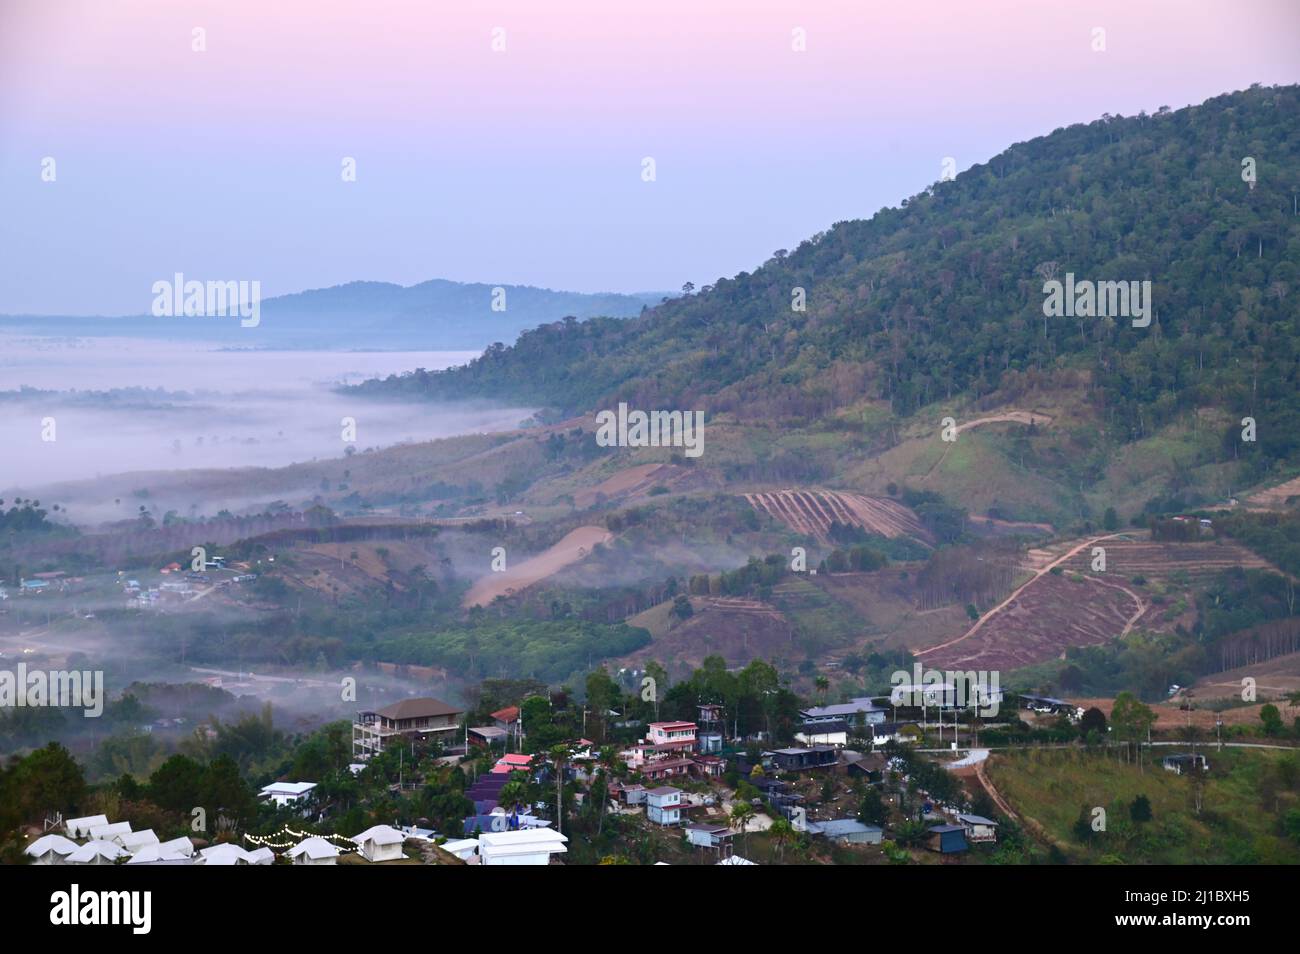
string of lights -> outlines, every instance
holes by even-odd
[[[244,839],[258,847],[266,847],[276,851],[282,851],[293,847],[305,838],[318,837],[332,841],[341,852],[358,851],[359,847],[352,839],[335,833],[321,834],[291,829],[286,825],[277,832],[267,836],[259,836],[245,833]],[[295,840],[283,841],[277,841],[286,836]]]

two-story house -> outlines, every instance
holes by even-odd
[[[645,796],[647,817],[651,822],[662,825],[678,825],[681,820],[681,790],[671,786],[663,786],[646,791]]]
[[[650,723],[648,727],[649,733],[646,738],[647,742],[662,750],[672,748],[693,749],[696,742],[697,725],[693,722],[683,721],[661,722]]]
[[[359,712],[353,724],[353,756],[363,759],[383,751],[394,739],[436,737],[446,740],[453,740],[463,712],[440,700],[428,697],[405,699],[380,710]]]

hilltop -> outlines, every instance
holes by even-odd
[[[1300,409],[1296,408],[1300,346],[1292,295],[1300,279],[1300,184],[1292,173],[1300,161],[1300,87],[1255,88],[1214,98],[1198,106],[1130,117],[1106,116],[1022,143],[867,220],[842,221],[789,251],[779,250],[761,266],[663,303],[634,320],[564,320],[526,332],[513,347],[493,347],[467,366],[440,372],[417,371],[359,385],[357,393],[448,398],[483,397],[549,406],[568,416],[627,400],[636,406],[704,409],[710,417],[797,430],[839,421],[899,444],[895,430],[916,419],[931,429],[949,408],[992,409],[1031,395],[1067,405],[1067,427],[1086,424],[1095,438],[1070,454],[1084,465],[1071,479],[1097,485],[1119,445],[1140,443],[1182,428],[1213,428],[1212,447],[1175,448],[1190,467],[1208,454],[1246,461],[1255,479],[1300,455]],[[1154,319],[1143,329],[1125,320],[1044,318],[1043,281],[1068,274],[1093,281],[1151,281]],[[1263,436],[1252,446],[1232,447],[1235,422],[1249,413]],[[1243,158],[1253,159],[1255,182],[1243,181]]]

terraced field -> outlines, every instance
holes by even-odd
[[[824,542],[829,542],[828,532],[832,523],[855,526],[887,538],[910,537],[929,544],[930,536],[912,510],[891,499],[837,491],[805,490],[782,491],[745,494],[745,498],[755,509],[772,517],[799,533],[810,535]]]
[[[1293,504],[1300,496],[1300,476],[1273,487],[1252,494],[1245,499],[1246,508],[1250,510],[1270,510],[1285,509]]]
[[[1039,578],[1003,607],[994,618],[975,635],[923,656],[926,665],[947,669],[982,669],[1008,671],[1061,656],[1067,647],[1101,644],[1125,632],[1147,608],[1129,589],[1100,581],[1095,575],[1076,581],[1050,574]]]
[[[985,613],[964,635],[916,653],[928,664],[942,668],[975,668],[1008,670],[1061,657],[1067,647],[1095,645],[1126,634],[1139,625],[1161,625],[1142,586],[1131,581],[1138,576],[1150,582],[1181,580],[1192,586],[1234,566],[1256,569],[1271,568],[1264,560],[1234,544],[1216,541],[1201,543],[1161,543],[1115,535],[1087,539],[1059,552],[1059,548],[1030,552],[1035,576],[998,606]],[[1104,574],[1091,571],[1094,545],[1106,548],[1107,569]],[[1051,567],[1060,567],[1061,574],[1050,573]]]
[[[1194,543],[1164,543],[1147,540],[1113,540],[1105,542],[1108,574],[1127,578],[1135,576],[1164,580],[1181,571],[1193,580],[1202,580],[1237,566],[1247,569],[1274,569],[1269,563],[1249,550],[1230,542],[1218,541]],[[1091,559],[1090,550],[1084,549],[1064,562],[1065,569],[1088,573]]]

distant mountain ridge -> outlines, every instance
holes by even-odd
[[[578,293],[522,285],[471,283],[435,279],[408,286],[385,282],[359,281],[263,299],[259,326],[244,329],[236,319],[202,317],[162,318],[147,315],[115,317],[0,315],[0,332],[63,335],[160,337],[218,341],[245,347],[443,350],[480,350],[496,342],[512,343],[522,331],[567,317],[583,319],[596,317],[629,318],[660,302],[665,293]]]

